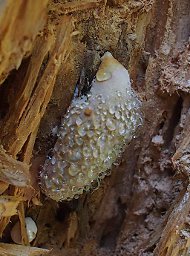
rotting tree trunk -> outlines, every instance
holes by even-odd
[[[0,232],[3,237],[0,246],[0,255],[39,255],[48,251],[37,248],[52,249],[49,255],[128,255],[162,255],[187,255],[190,244],[190,223],[189,219],[190,203],[189,180],[190,160],[189,117],[190,99],[190,47],[189,43],[190,29],[190,0],[144,0],[140,1],[108,0],[49,1],[45,0],[0,1],[0,97],[1,139],[0,176],[1,193],[0,202]],[[51,130],[60,123],[60,118],[65,112],[71,101],[75,85],[83,72],[86,81],[91,80],[97,68],[101,55],[108,49],[129,71],[133,87],[143,101],[144,124],[140,133],[130,144],[123,155],[121,164],[112,170],[112,175],[106,178],[98,189],[91,194],[83,195],[80,199],[58,204],[41,196],[36,177],[38,162],[41,163],[55,143]],[[30,248],[23,222],[25,216],[32,216],[38,226],[38,233]],[[13,214],[12,223],[20,218],[23,246],[5,244],[11,242],[10,233],[11,225],[10,220]],[[30,177],[28,171],[31,164]]]

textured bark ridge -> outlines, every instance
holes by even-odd
[[[140,1],[108,0],[25,0],[9,1],[1,0],[0,5],[0,141],[0,234],[2,238],[0,245],[0,255],[74,255],[129,256],[140,255],[167,256],[188,255],[190,243],[190,222],[189,218],[190,204],[189,179],[190,169],[190,92],[190,0],[144,0]],[[100,57],[107,51],[111,52],[116,59],[129,70],[133,88],[143,103],[144,125],[123,154],[120,164],[112,169],[112,175],[104,179],[100,187],[92,193],[87,193],[69,202],[57,203],[40,193],[38,174],[46,156],[51,155],[56,139],[56,128],[71,102],[76,84],[82,87],[92,81],[100,62]],[[37,238],[29,244],[24,218],[29,216],[34,219],[38,227]],[[12,227],[19,220],[22,245],[14,245],[10,235]]]

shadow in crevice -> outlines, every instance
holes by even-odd
[[[117,239],[119,234],[125,217],[126,207],[126,206],[122,204],[120,200],[119,199],[117,204],[118,206],[118,215],[114,217],[111,219],[109,219],[105,225],[103,234],[102,235],[100,242],[100,247],[109,249],[115,249],[117,243]]]
[[[30,57],[29,57],[25,59],[24,58],[19,68],[11,71],[3,83],[0,87],[0,100],[1,98],[0,105],[0,119],[3,120],[6,116],[10,114],[11,112],[15,107],[15,100],[17,97],[19,93],[20,95],[23,89],[23,81],[27,71],[28,66],[30,61]]]
[[[56,215],[56,220],[60,222],[64,222],[69,216],[70,213],[75,211],[77,209],[78,205],[78,200],[74,199],[71,201],[67,201],[69,202],[65,201],[61,202],[57,205],[60,207],[57,208]]]
[[[180,97],[177,102],[173,110],[173,112],[171,116],[171,118],[168,125],[168,128],[164,136],[165,146],[164,144],[165,148],[168,148],[170,146],[171,142],[173,139],[175,131],[176,128],[179,123],[181,115],[181,113],[183,105],[183,99]]]

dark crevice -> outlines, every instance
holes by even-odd
[[[150,252],[151,253],[153,253],[156,247],[155,243],[154,245],[153,245],[144,251],[144,253],[148,253],[148,256]],[[151,254],[149,255],[153,255]]]
[[[173,138],[176,126],[177,126],[180,120],[181,114],[183,103],[183,99],[180,97],[177,102],[173,110],[173,112],[170,120],[169,121],[168,129],[167,130],[164,136],[165,146],[164,144],[165,148],[168,148]]]
[[[158,131],[159,130],[163,129],[165,123],[165,119],[164,121],[161,121],[158,127]]]
[[[56,212],[56,219],[61,222],[65,221],[68,217],[70,213],[76,210],[78,206],[78,200],[75,200],[75,199],[70,202],[60,202]]]
[[[102,235],[100,242],[100,247],[106,248],[113,249],[116,247],[118,235],[119,235],[123,221],[125,217],[125,211],[126,206],[122,204],[120,200],[118,200],[118,215],[111,219],[109,219],[105,225],[103,234]]]
[[[139,88],[143,88],[145,85],[145,80],[146,72],[148,64],[148,59],[149,59],[147,56],[147,60],[145,56],[144,56],[140,58],[139,61],[137,68],[137,75],[135,80],[134,78],[135,83],[134,84],[136,88],[135,88],[136,90],[139,86]]]
[[[15,98],[16,100],[18,94],[20,94],[23,90],[23,81],[27,71],[30,60],[30,57],[29,57],[25,59],[24,59],[21,64],[18,70],[15,69],[11,71],[9,75],[0,87],[0,100],[1,98],[0,105],[0,119],[1,119],[5,118],[8,113],[10,113],[12,108],[15,108]]]

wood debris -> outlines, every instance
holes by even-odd
[[[3,1],[0,6],[1,10],[0,17],[0,25],[1,29],[0,36],[1,40],[0,45],[0,84],[4,81],[11,70],[20,66],[22,60],[25,55],[30,53],[33,47],[33,42],[40,30],[42,30],[46,22],[46,7],[49,0],[40,0],[42,1],[34,0],[29,0],[25,1],[19,0],[17,1],[11,0],[9,1]]]
[[[9,184],[5,182],[1,181],[0,182],[0,195],[6,191],[9,186]]]
[[[17,208],[20,202],[23,201],[23,198],[19,197],[11,196],[0,196],[0,217],[10,217],[18,213],[17,210]]]
[[[7,154],[3,148],[1,146],[0,151],[0,180],[8,184],[9,184],[20,187],[24,187],[29,186],[30,182],[29,165],[26,164],[22,162],[16,160]]]
[[[23,203],[19,205],[19,207],[18,214],[20,223],[21,235],[22,244],[27,245],[29,245],[29,241],[26,228],[25,219],[25,212]]]
[[[33,247],[18,245],[12,244],[0,243],[0,255],[3,256],[36,256],[45,255],[49,253],[49,250],[39,248],[35,247]]]
[[[74,1],[65,3],[61,5],[60,6],[59,12],[63,14],[69,14],[75,12],[84,11],[90,9],[96,8],[103,2],[100,0],[84,0],[80,1]],[[57,9],[56,7],[55,9]],[[52,10],[54,10],[53,8]]]
[[[180,198],[176,201],[170,214],[165,227],[163,231],[162,232],[161,238],[154,252],[154,256],[178,256],[182,250],[185,255],[188,255],[188,249],[190,245],[190,232],[189,228],[190,224],[189,217],[188,217],[190,210],[190,195],[189,186],[185,192],[184,190],[182,194],[181,192]]]
[[[7,30],[2,30],[2,39],[0,45],[2,62],[0,64],[0,79],[1,83],[5,80],[11,69],[18,68],[23,60],[23,56],[31,56],[27,58],[26,72],[20,75],[20,79],[14,80],[14,84],[17,83],[17,88],[15,92],[10,84],[9,96],[7,99],[9,106],[5,116],[0,120],[1,126],[0,140],[2,145],[0,149],[0,181],[1,185],[0,195],[9,190],[9,195],[2,195],[0,198],[0,236],[2,236],[4,230],[9,223],[12,216],[18,214],[21,227],[22,244],[29,245],[25,224],[25,210],[26,206],[25,202],[29,203],[31,201],[40,206],[39,195],[39,188],[35,180],[35,171],[32,169],[29,171],[33,148],[36,138],[40,122],[45,112],[47,106],[50,100],[60,66],[66,62],[72,48],[72,37],[73,27],[72,18],[64,16],[60,21],[60,25],[55,28],[49,23],[43,28],[46,22],[46,10],[47,0],[39,1],[28,0],[24,5],[22,1],[9,1],[9,4],[4,5],[0,18],[0,25],[4,24],[4,28],[8,25]],[[21,246],[1,244],[0,249],[0,255],[39,255],[48,251],[46,250]],[[22,13],[22,18],[18,19],[19,13]],[[37,36],[38,32],[43,29],[43,32]],[[32,171],[32,178],[29,176]],[[5,20],[4,14],[7,15]]]
[[[1,134],[0,137],[4,147],[14,158],[18,154],[26,143],[28,144],[27,157],[32,155],[33,147],[29,144],[34,142],[33,133],[35,133],[43,116],[52,94],[57,74],[62,63],[66,60],[71,49],[71,38],[72,26],[71,19],[65,16],[60,24],[54,44],[53,39],[51,34],[45,35],[45,34],[41,37],[37,38],[32,55],[31,59],[25,78],[21,87],[22,89],[12,103],[12,107],[3,121]],[[46,65],[46,67],[42,72],[41,67],[44,60],[50,50],[51,50]]]
[[[165,65],[162,69],[161,77],[160,77],[159,81],[161,88],[159,89],[170,94],[174,93],[176,90],[188,93],[190,92],[190,88],[189,84],[190,78],[190,67],[189,69],[190,62],[190,58],[189,60],[190,54],[190,44],[188,43],[181,51],[176,53],[175,55],[171,57],[170,62]]]

